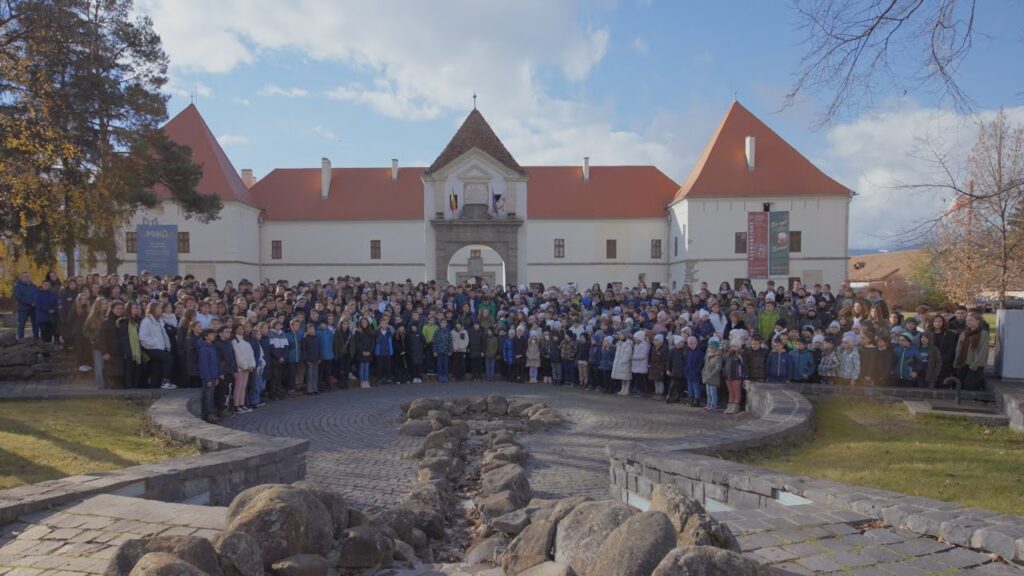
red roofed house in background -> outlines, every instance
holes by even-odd
[[[680,186],[654,166],[590,166],[588,157],[576,166],[521,166],[475,107],[429,167],[404,167],[396,160],[382,168],[335,167],[324,157],[319,167],[275,169],[257,182],[250,169],[237,172],[194,105],[190,105],[164,126],[169,138],[192,147],[194,160],[204,168],[199,192],[218,195],[226,204],[220,220],[207,225],[183,219],[172,202],[138,214],[126,229],[122,257],[126,272],[136,272],[131,231],[142,221],[178,225],[180,273],[226,280],[269,278],[297,281],[349,274],[375,280],[471,280],[488,283],[576,283],[582,286],[611,282],[680,285],[698,280],[722,281],[802,278],[805,282],[840,282],[845,278],[847,214],[852,192],[823,173],[740,104],[734,101],[686,182]],[[764,268],[747,260],[748,221],[764,221],[764,245],[770,220],[773,243]]]

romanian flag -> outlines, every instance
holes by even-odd
[[[449,204],[451,212],[454,217],[458,209],[458,198],[454,192],[454,189],[451,189],[449,200]]]

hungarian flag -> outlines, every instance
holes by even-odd
[[[458,199],[455,193],[454,194],[454,189],[451,189],[449,200],[449,204],[451,212],[454,217],[458,209]]]

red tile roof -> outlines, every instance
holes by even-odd
[[[665,216],[667,203],[671,202],[678,187],[677,183],[653,166],[590,166],[589,182],[583,183],[581,166],[531,166],[524,168],[529,175],[527,215],[531,219],[647,218]]]
[[[391,181],[391,168],[332,168],[331,183],[327,200],[321,199],[321,168],[275,169],[254,185],[250,191],[259,205],[265,209],[265,218],[269,220],[422,220],[424,203],[422,178],[423,167],[400,168],[397,180]]]
[[[788,196],[850,195],[851,191],[822,172],[770,128],[739,103],[734,101],[689,176],[675,195],[676,201],[685,197]],[[755,136],[755,168],[751,171],[746,168],[745,141],[746,136]]]
[[[193,161],[202,167],[203,175],[197,187],[198,192],[205,194],[213,194],[226,201],[238,201],[250,204],[256,204],[238,174],[194,104],[190,104],[162,128],[169,139],[179,144],[186,145],[192,149]],[[170,198],[170,192],[158,185],[156,192],[157,196],[163,199]]]
[[[475,147],[483,151],[508,168],[520,174],[525,172],[506,148],[479,111],[474,108],[441,153],[425,172],[431,174],[442,168],[466,152]]]

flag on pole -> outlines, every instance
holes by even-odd
[[[458,199],[454,191],[453,187],[450,192],[449,200],[449,204],[452,215],[454,217],[458,209]]]

